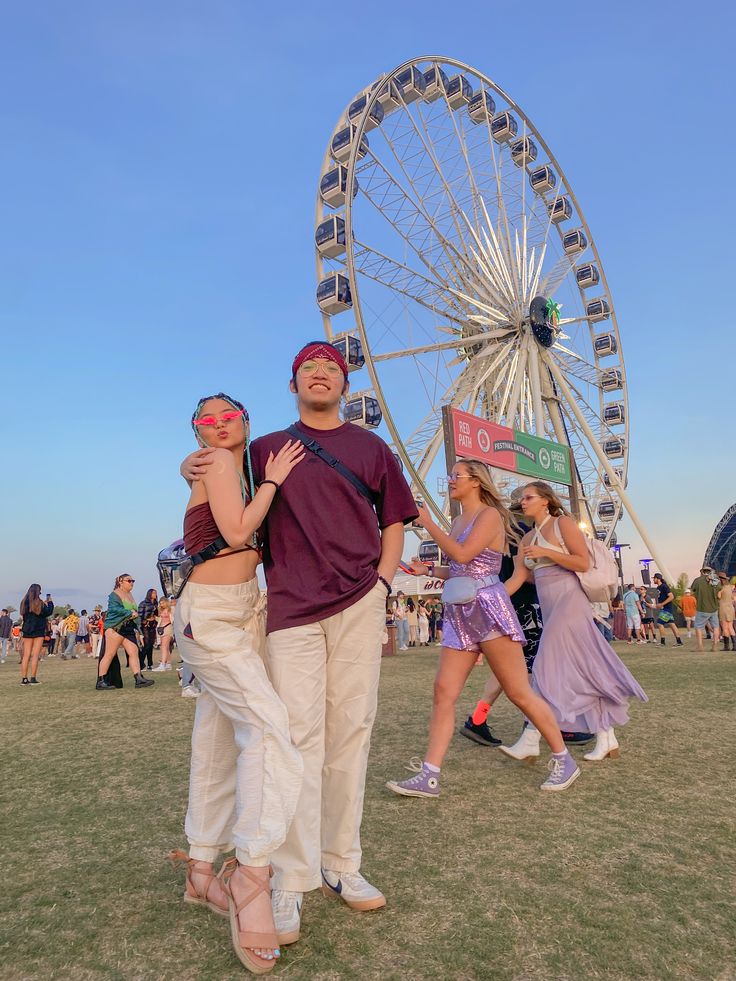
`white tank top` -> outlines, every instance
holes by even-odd
[[[530,544],[539,546],[563,554],[567,554],[567,549],[562,545],[556,544],[549,541],[542,535],[541,530],[548,522],[548,517],[543,524],[536,528]],[[535,559],[526,557],[523,562],[528,569],[542,568],[557,565],[553,560],[547,557],[542,557]],[[561,538],[559,527],[559,518],[555,518],[553,528],[559,542]]]

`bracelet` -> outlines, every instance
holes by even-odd
[[[277,492],[280,488],[280,484],[273,480],[269,479],[265,479],[260,482],[259,488],[266,484],[273,485]]]
[[[390,596],[392,592],[392,588],[390,583],[382,576],[378,574],[378,581],[382,583],[385,587],[387,591],[387,595]]]

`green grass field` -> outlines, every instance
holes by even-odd
[[[649,705],[633,704],[631,724],[620,732],[621,759],[588,765],[572,790],[556,796],[538,792],[546,769],[515,764],[496,751],[456,737],[443,770],[443,797],[433,801],[397,798],[384,789],[384,780],[405,775],[405,761],[424,747],[436,648],[384,659],[380,705],[368,776],[363,834],[365,874],[388,895],[386,910],[359,914],[315,892],[305,899],[302,940],[286,952],[273,976],[294,979],[553,979],[695,978],[727,980],[736,977],[734,914],[734,690],[736,655],[616,645],[650,696]],[[134,691],[127,675],[125,691],[95,693],[93,661],[44,662],[38,687],[20,687],[13,657],[0,669],[3,792],[0,801],[0,979],[229,979],[247,976],[230,949],[227,921],[182,903],[183,876],[164,861],[170,847],[186,847],[182,831],[187,791],[188,743],[195,701],[180,698],[175,674],[158,675],[155,689]],[[490,719],[497,734],[513,741],[520,728],[518,712],[503,698]],[[486,668],[474,670],[461,711],[467,711],[482,688]]]

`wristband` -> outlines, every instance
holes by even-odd
[[[382,576],[378,574],[378,581],[382,583],[385,587],[387,591],[387,595],[390,596],[392,592],[392,588],[389,582]]]
[[[265,479],[260,482],[259,488],[266,484],[270,484],[273,485],[277,492],[280,488],[280,485],[276,481],[269,479]]]

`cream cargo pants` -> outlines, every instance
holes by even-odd
[[[287,707],[292,738],[304,761],[304,777],[296,813],[284,843],[272,857],[275,888],[304,892],[318,887],[321,882],[320,866],[337,871],[358,871],[361,863],[360,828],[371,733],[376,712],[383,632],[385,628],[386,589],[379,581],[369,593],[340,614],[310,624],[274,631],[267,637],[267,662],[273,685]]]
[[[197,701],[192,738],[189,802],[185,825],[191,858],[213,862],[219,852],[235,847],[238,860],[245,865],[266,866],[272,854],[284,841],[296,807],[302,780],[302,760],[290,740],[287,710],[268,679],[263,659],[265,636],[257,583],[256,579],[234,586],[210,586],[188,582],[176,606],[174,626],[179,653],[200,681],[203,690]]]

